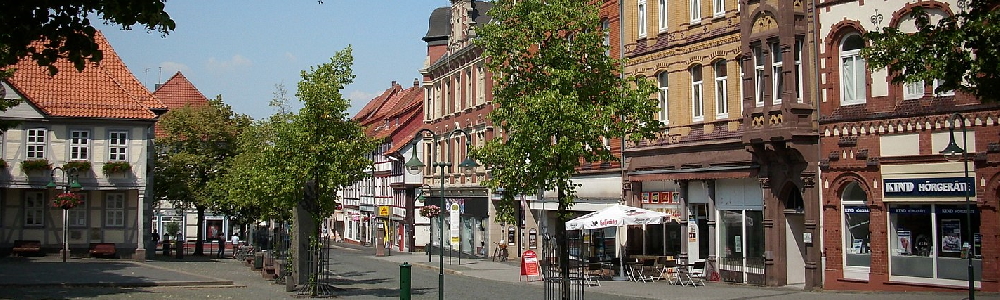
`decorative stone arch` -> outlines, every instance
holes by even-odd
[[[778,22],[776,15],[777,9],[768,3],[761,3],[751,14],[750,35],[750,39],[757,39],[757,36],[778,29]]]
[[[778,196],[778,201],[784,205],[783,209],[786,213],[793,211],[797,213],[804,213],[806,204],[805,200],[802,196],[803,187],[798,183],[793,180],[786,180],[779,191]]]
[[[898,27],[903,18],[907,16],[914,8],[919,7],[925,9],[931,9],[940,10],[948,15],[955,15],[951,8],[950,4],[932,0],[933,1],[925,1],[908,3],[898,10],[893,13],[888,26],[894,28]]]
[[[986,207],[996,209],[1000,208],[1000,171],[987,180],[988,183],[981,194],[977,189],[977,201],[980,207]]]
[[[873,189],[869,182],[865,178],[858,174],[853,172],[845,172],[834,178],[830,183],[832,194],[837,200],[841,202],[840,204],[836,204],[832,203],[830,197],[827,197],[826,202],[827,205],[833,205],[838,206],[842,204],[842,196],[848,186],[852,183],[857,183],[860,189],[866,193],[866,205],[873,206],[874,204],[872,191]],[[829,193],[827,196],[831,196]]]
[[[832,26],[823,41],[825,50],[820,59],[825,61],[825,68],[821,69],[821,72],[827,74],[827,80],[825,84],[820,84],[821,88],[827,90],[825,94],[826,99],[821,99],[819,103],[826,102],[835,103],[837,107],[840,107],[840,99],[841,95],[840,84],[841,78],[840,69],[840,48],[841,40],[850,34],[859,34],[863,36],[867,31],[859,21],[845,19]],[[866,86],[871,86],[871,70],[865,67],[866,77],[865,75]],[[866,88],[866,94],[870,94],[872,89]]]

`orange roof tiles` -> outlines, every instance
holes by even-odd
[[[207,105],[209,100],[180,72],[177,72],[169,79],[155,90],[152,94],[169,108],[178,108],[186,105],[199,106]]]
[[[77,71],[70,61],[58,60],[54,64],[60,71],[56,76],[49,76],[47,68],[38,66],[36,62],[27,57],[11,67],[17,70],[7,82],[28,101],[50,116],[65,117],[128,119],[155,119],[156,115],[152,110],[166,109],[166,106],[144,87],[128,69],[102,34],[98,31],[95,35],[95,41],[103,52],[103,60],[98,64],[90,64],[82,71]]]
[[[386,154],[396,152],[411,140],[414,134],[423,124],[422,120],[423,106],[423,88],[416,85],[406,89],[394,82],[391,87],[365,105],[353,119],[359,122],[365,129],[366,134],[371,137],[387,140],[392,143],[392,147]]]

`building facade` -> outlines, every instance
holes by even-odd
[[[983,104],[971,96],[951,91],[937,91],[937,82],[891,83],[892,74],[885,70],[871,70],[858,53],[864,44],[861,34],[885,27],[895,27],[906,33],[917,30],[913,18],[907,15],[919,6],[932,16],[932,22],[963,9],[957,1],[858,2],[817,2],[821,65],[821,118],[819,122],[822,148],[820,152],[825,260],[825,288],[832,289],[874,290],[962,290],[968,287],[968,258],[970,254],[975,271],[973,282],[978,290],[1000,292],[999,245],[996,236],[1000,230],[998,208],[998,160],[1000,153],[997,118],[1000,114],[997,104]],[[951,141],[951,130],[955,131],[955,142],[968,153],[966,159],[950,160],[940,153]]]
[[[13,67],[18,70],[3,83],[4,98],[21,102],[0,114],[0,120],[20,122],[3,133],[2,157],[5,162],[2,172],[2,190],[0,200],[0,242],[5,250],[17,240],[38,240],[44,251],[59,251],[66,236],[71,256],[86,256],[91,243],[114,243],[118,256],[143,260],[151,250],[149,220],[152,215],[151,184],[151,153],[155,120],[166,111],[166,106],[147,90],[124,64],[99,31],[94,38],[104,55],[100,64],[89,64],[78,73],[70,62],[61,59],[54,64],[60,71],[56,76],[49,76],[47,68],[38,66],[33,60],[24,59]],[[64,219],[62,209],[53,206],[52,199],[70,184],[70,175],[76,175],[83,190],[76,193],[81,196],[83,203],[67,211]],[[118,165],[118,170],[105,170],[105,165]],[[58,186],[52,189],[45,187],[51,182]],[[63,232],[64,222],[69,230]]]

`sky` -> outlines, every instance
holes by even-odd
[[[222,0],[203,1],[187,0],[166,1],[166,11],[177,24],[176,29],[165,36],[141,28],[124,31],[117,25],[103,25],[95,26],[104,33],[117,53],[138,79],[152,91],[155,84],[164,82],[179,71],[209,99],[218,95],[237,112],[259,119],[266,118],[276,111],[267,105],[274,96],[277,84],[283,84],[294,109],[302,107],[294,95],[301,71],[326,62],[338,51],[350,45],[353,49],[355,81],[341,92],[352,101],[348,112],[351,117],[369,101],[390,87],[393,80],[406,87],[422,76],[418,73],[426,58],[426,43],[420,39],[427,33],[429,15],[435,8],[451,5],[448,0],[325,0],[322,5],[313,0],[254,0],[244,1]]]

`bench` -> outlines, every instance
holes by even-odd
[[[37,255],[41,253],[41,242],[37,240],[15,240],[13,250],[12,248],[12,253],[17,256],[22,256],[25,254],[30,254]]]
[[[116,251],[115,243],[90,243],[90,250],[89,252],[91,256],[111,257],[115,257]]]

